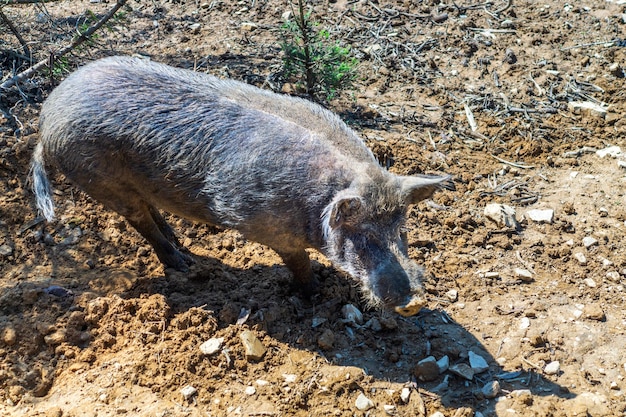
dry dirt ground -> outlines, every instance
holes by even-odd
[[[359,74],[355,88],[329,104],[359,133],[383,163],[396,173],[445,172],[455,175],[456,192],[441,192],[408,212],[410,255],[427,268],[428,307],[411,319],[366,309],[353,281],[314,252],[314,269],[322,283],[320,294],[308,303],[289,291],[290,274],[274,252],[235,233],[169,218],[198,263],[190,275],[165,272],[150,247],[124,220],[80,192],[60,176],[54,178],[59,219],[49,224],[38,221],[27,179],[29,157],[37,140],[38,108],[51,90],[70,70],[93,59],[112,54],[140,54],[161,62],[245,81],[267,89],[294,91],[281,81],[280,27],[290,4],[276,0],[152,1],[131,1],[92,45],[73,52],[52,80],[45,73],[1,93],[0,162],[0,414],[12,416],[387,416],[624,416],[626,412],[626,216],[625,173],[619,153],[602,157],[593,151],[616,145],[626,152],[626,46],[626,6],[623,0],[519,1],[506,2],[365,0],[310,3],[315,19],[359,58]],[[89,10],[100,17],[113,3],[65,0],[42,5],[2,6],[1,11],[17,26],[38,60],[69,41]],[[0,62],[3,80],[28,66],[15,55],[23,50],[4,22],[0,24]],[[483,212],[492,202],[514,207],[519,228],[491,222]],[[240,335],[249,329],[267,350],[259,360],[247,360]],[[553,209],[552,222],[535,222],[526,215],[532,209]],[[363,312],[363,322],[348,321],[341,310],[351,303]],[[212,338],[224,339],[216,353],[203,355],[199,345]],[[417,363],[429,356],[450,363],[448,368]],[[459,376],[471,361],[476,375]],[[581,102],[595,106],[592,110],[577,108]],[[486,367],[476,363],[476,354],[488,362]]]

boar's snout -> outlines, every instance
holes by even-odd
[[[426,305],[426,301],[423,288],[421,283],[423,273],[421,268],[414,262],[407,258],[403,259],[401,258],[386,262],[379,266],[378,270],[372,275],[373,291],[375,296],[382,301],[385,307],[394,310],[399,314],[406,317],[415,315]]]

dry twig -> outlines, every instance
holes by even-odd
[[[127,0],[118,0],[114,7],[97,22],[86,30],[85,32],[81,33],[68,45],[55,52],[52,52],[50,57],[40,61],[26,70],[10,78],[1,84],[0,85],[0,89],[7,89],[20,82],[31,77],[39,71],[48,66],[55,60],[65,55],[87,40],[115,14],[120,8],[126,4]]]

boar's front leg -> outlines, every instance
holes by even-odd
[[[307,253],[304,249],[295,249],[293,250],[281,250],[275,249],[284,261],[285,265],[289,268],[293,275],[293,289],[302,293],[305,297],[309,298],[317,292],[319,288],[319,281],[314,276],[312,271],[310,259]]]

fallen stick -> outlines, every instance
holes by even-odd
[[[49,2],[59,1],[61,0],[0,0],[0,5],[8,5],[6,6],[25,4],[48,3]]]
[[[7,89],[20,82],[31,77],[42,69],[50,64],[55,60],[65,55],[87,40],[115,14],[122,6],[126,4],[127,0],[119,0],[112,9],[97,22],[92,26],[88,28],[85,32],[81,33],[68,45],[55,52],[52,52],[50,57],[40,61],[26,70],[10,78],[1,84],[0,85],[0,89]],[[0,3],[4,1],[7,0],[0,0]]]
[[[26,42],[10,19],[5,15],[0,8],[0,19],[6,24],[22,46],[26,56],[31,56],[30,51]]]
[[[525,165],[519,164],[505,160],[494,155],[491,155],[492,157],[501,162],[517,168],[524,169],[531,169],[535,167],[531,165]]]

